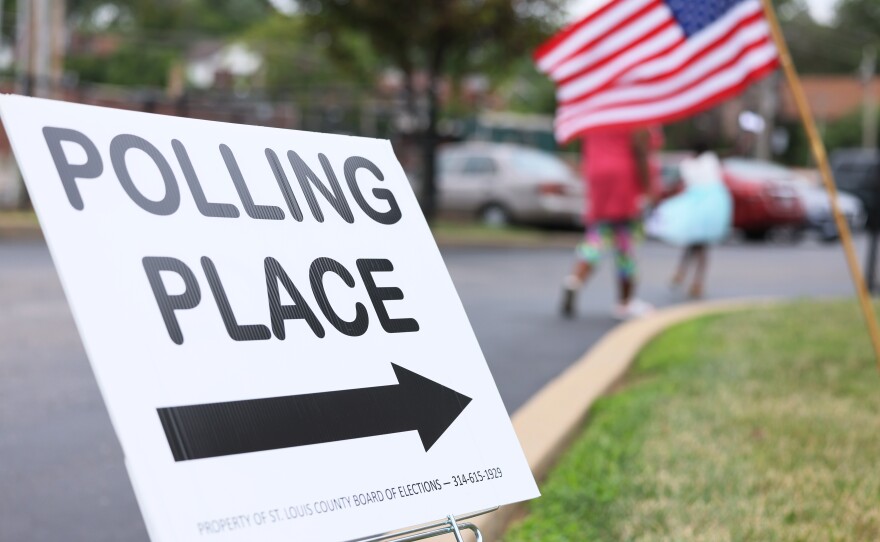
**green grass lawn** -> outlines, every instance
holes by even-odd
[[[543,497],[532,502],[529,516],[506,535],[505,542],[602,541],[880,541],[880,381],[862,320],[855,304],[802,302],[770,309],[705,318],[675,327],[652,342],[641,354],[621,390],[599,401],[592,411],[584,431],[542,487]]]
[[[0,213],[0,224],[30,225],[38,223],[34,211],[30,210],[25,211],[13,210],[5,210]]]

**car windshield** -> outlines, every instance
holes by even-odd
[[[566,178],[572,176],[572,170],[563,160],[551,154],[540,151],[528,149],[517,149],[512,156],[512,167],[519,173],[529,176],[538,176],[556,179]]]
[[[789,169],[771,162],[738,158],[729,158],[722,161],[725,170],[739,179],[747,181],[788,180],[794,179],[797,176]]]
[[[486,154],[459,149],[444,149],[439,153],[438,164],[438,170],[441,176],[448,174],[458,174],[473,175],[490,174],[496,172],[497,168],[496,162],[494,158]]]

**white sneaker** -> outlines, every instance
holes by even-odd
[[[639,318],[647,315],[655,311],[655,307],[649,303],[633,297],[627,304],[616,304],[612,310],[612,315],[616,320],[624,321]]]

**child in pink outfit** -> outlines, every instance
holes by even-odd
[[[643,191],[634,152],[634,132],[627,130],[601,132],[588,136],[583,140],[582,153],[583,157],[582,170],[588,186],[587,217],[587,224],[628,221],[636,218],[640,215],[639,200]]]
[[[576,262],[572,273],[564,281],[562,312],[565,317],[573,317],[577,293],[601,260],[603,248],[612,247],[614,254],[618,279],[618,303],[613,309],[613,315],[619,319],[627,319],[645,314],[654,308],[633,296],[636,278],[636,268],[634,256],[635,238],[639,229],[644,197],[652,198],[656,184],[657,168],[653,167],[649,158],[651,151],[658,149],[663,142],[658,130],[617,129],[591,133],[583,138],[583,172],[587,186],[586,229],[584,239],[576,248]]]

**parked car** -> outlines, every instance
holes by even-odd
[[[838,188],[856,196],[863,204],[867,217],[866,223],[869,228],[880,229],[880,152],[870,149],[838,149],[832,153],[830,160],[832,170]]]
[[[769,162],[743,158],[727,158],[722,161],[724,181],[730,191],[733,202],[733,227],[741,231],[746,238],[752,240],[763,240],[772,230],[781,229],[797,231],[806,224],[806,210],[796,190],[791,184],[794,174],[791,170]],[[688,155],[684,153],[661,154],[661,162],[663,182],[663,196],[671,195],[682,188],[678,170],[679,163]]]
[[[584,191],[582,182],[570,166],[555,155],[526,146],[504,143],[469,142],[446,145],[440,149],[438,160],[438,199],[441,212],[465,214],[476,217],[485,224],[499,226],[511,223],[546,224],[573,226],[583,224]]]
[[[726,158],[722,162],[726,183],[732,194],[734,203],[734,227],[742,231],[746,239],[755,240],[765,239],[771,230],[782,229],[795,233],[806,225],[806,209],[796,190],[791,183],[796,180],[795,174],[789,169],[775,163],[745,158]]]
[[[770,162],[744,159],[730,159],[724,161],[726,170],[736,169],[749,169],[752,175],[791,187],[795,192],[804,209],[804,221],[802,225],[804,230],[815,230],[822,240],[829,241],[836,240],[839,235],[834,221],[829,197],[824,187],[815,185],[802,174],[784,166]],[[843,191],[837,191],[837,204],[848,223],[851,229],[859,229],[864,225],[865,219],[864,207],[856,197]]]
[[[839,239],[839,233],[834,219],[828,194],[824,187],[811,184],[805,181],[793,181],[791,185],[798,194],[805,209],[806,217],[805,227],[816,232],[821,240],[828,242]],[[838,190],[836,199],[840,210],[852,231],[860,229],[865,225],[866,216],[862,202],[856,197],[851,194]]]

